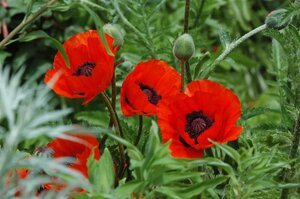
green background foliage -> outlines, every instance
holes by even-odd
[[[292,23],[282,31],[269,29],[246,40],[218,65],[209,78],[233,90],[241,100],[243,114],[238,123],[245,128],[238,141],[215,147],[206,151],[203,159],[189,161],[170,158],[168,144],[162,144],[155,117],[144,118],[143,136],[137,146],[133,145],[138,130],[138,116],[126,118],[122,116],[119,102],[116,107],[125,135],[121,139],[108,129],[109,115],[103,102],[97,97],[89,104],[82,106],[82,100],[64,98],[53,94],[43,85],[43,75],[50,68],[57,50],[62,52],[61,43],[76,33],[96,28],[102,33],[102,25],[108,23],[117,24],[124,35],[124,44],[119,51],[117,57],[125,60],[116,70],[117,88],[118,94],[124,79],[137,63],[153,58],[164,60],[178,70],[179,64],[172,52],[174,40],[183,33],[184,1],[158,0],[63,0],[54,5],[38,19],[24,29],[4,48],[0,50],[0,136],[1,140],[0,171],[1,177],[13,169],[23,167],[39,170],[43,168],[60,170],[62,174],[50,174],[60,176],[72,187],[61,193],[50,192],[48,197],[64,197],[73,187],[82,186],[89,192],[82,194],[77,194],[74,198],[131,198],[133,192],[140,194],[147,198],[212,198],[279,198],[281,188],[291,188],[290,198],[299,198],[300,186],[300,155],[295,161],[296,173],[291,182],[283,182],[283,172],[290,167],[289,153],[300,103],[300,59],[299,6],[291,1],[281,0],[208,0],[191,1],[189,32],[194,39],[196,50],[190,64],[193,79],[200,79],[202,73],[231,42],[264,23],[265,18],[273,9],[284,8],[294,15]],[[90,182],[78,182],[78,173],[67,170],[63,163],[56,165],[53,160],[39,157],[24,161],[38,146],[42,146],[62,132],[71,130],[69,124],[79,124],[86,127],[100,138],[105,134],[109,136],[104,153],[99,161],[90,159],[88,163],[91,176]],[[27,17],[37,12],[49,0],[8,0],[8,8],[0,7],[0,24],[6,23],[10,32]],[[130,162],[130,172],[119,179],[114,179],[114,167],[120,167],[117,143],[119,142],[126,146]],[[44,175],[35,175],[20,187],[33,186],[27,189],[36,189],[38,182],[45,182]],[[6,181],[2,179],[0,191],[7,198],[12,197],[4,189]],[[27,198],[33,197],[34,193],[28,192]],[[10,186],[11,191],[15,189],[15,183]],[[106,92],[111,95],[110,88]]]

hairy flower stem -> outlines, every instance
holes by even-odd
[[[186,61],[185,66],[186,71],[187,81],[189,84],[192,80],[192,78],[190,70],[190,66],[188,61]]]
[[[139,126],[137,136],[134,142],[134,145],[137,146],[141,137],[143,129],[143,116],[141,115],[139,115]]]
[[[114,127],[115,125],[116,132],[118,136],[123,138],[124,135],[121,127],[119,121],[118,117],[107,95],[103,92],[102,91],[101,96],[110,113],[110,115],[113,121]],[[125,154],[123,145],[119,143],[119,149],[121,156],[121,164],[120,169],[121,171],[123,166],[124,166],[126,158],[125,159]]]
[[[292,161],[290,165],[291,168],[288,170],[287,168],[284,172],[284,173],[283,181],[286,183],[292,182],[292,180],[296,173],[296,163],[297,153],[299,145],[300,139],[300,111],[298,110],[299,111],[297,120],[296,120],[294,129],[293,140],[291,146],[289,155],[289,159]],[[289,189],[285,188],[281,190],[281,195],[280,199],[288,199]]]
[[[111,95],[112,106],[115,111],[116,107],[116,76],[115,71],[114,69],[112,80],[111,88],[112,96]],[[111,120],[112,122],[112,118],[111,116]]]
[[[114,71],[111,83],[112,101],[111,99],[112,103],[112,106],[115,111],[116,107],[116,94],[117,96],[116,89],[116,76],[115,71],[116,67],[117,67],[125,61],[124,58],[123,58],[119,59],[119,60],[115,62],[114,67]],[[102,152],[104,150],[106,141],[108,137],[109,136],[105,135],[101,138],[100,151]],[[113,125],[113,121],[112,116],[110,118],[109,125],[110,129]]]
[[[218,64],[222,61],[238,46],[243,42],[252,36],[266,29],[267,27],[265,24],[258,27],[247,33],[237,40],[233,41],[223,52],[206,70],[204,70],[201,76],[203,79],[207,79],[214,70],[217,65]]]
[[[4,47],[12,38],[24,28],[28,25],[34,21],[39,17],[46,11],[47,11],[50,6],[58,1],[59,0],[50,0],[49,2],[45,4],[35,13],[27,18],[19,24],[16,28],[12,30],[8,36],[3,39],[0,43],[0,49]]]
[[[184,24],[184,33],[188,33],[189,27],[189,20],[190,4],[190,0],[186,0],[185,3],[185,9]]]
[[[184,79],[185,75],[185,64],[186,62],[182,60],[180,60],[181,75],[181,92],[184,92],[185,86],[185,77]]]
[[[184,23],[184,33],[188,33],[189,29],[189,21],[190,5],[190,0],[186,0],[185,3],[185,8]],[[192,81],[192,78],[189,65],[189,64],[187,60],[185,64],[186,70],[187,79],[188,83]]]

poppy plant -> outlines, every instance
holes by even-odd
[[[159,104],[164,100],[180,92],[180,88],[181,82],[180,76],[176,70],[163,61],[159,60],[152,59],[138,64],[131,73],[127,76],[122,85],[121,92],[121,107],[122,111],[125,116],[131,116],[135,114],[148,116],[156,114],[156,109]]]
[[[113,75],[114,67],[114,57],[108,54],[96,30],[90,30],[75,35],[66,41],[63,45],[70,62],[70,66],[67,66],[61,53],[57,53],[54,59],[53,68],[46,73],[44,81],[48,85],[59,95],[69,98],[85,98],[83,104],[90,102],[95,96],[105,90],[110,84]],[[109,47],[115,53],[117,49],[112,47],[113,45],[113,38],[106,34],[105,36]]]
[[[51,148],[53,151],[53,157],[56,158],[65,157],[69,157],[74,158],[74,160],[70,165],[69,163],[69,167],[76,170],[80,172],[86,177],[88,178],[87,160],[92,153],[94,154],[94,158],[98,160],[100,157],[99,145],[98,141],[96,137],[92,135],[74,134],[70,135],[75,139],[77,140],[68,140],[60,138],[56,138],[51,142],[47,144],[47,147]]]
[[[203,154],[203,149],[204,149],[214,146],[208,139],[221,143],[236,140],[242,131],[242,127],[236,126],[235,125],[241,114],[241,105],[237,96],[230,90],[219,84],[209,80],[200,80],[198,81],[194,81],[187,85],[185,92],[177,95],[168,101],[162,104],[158,108],[158,123],[161,129],[163,141],[165,142],[172,140],[170,145],[171,153],[174,157],[181,158],[200,158]]]

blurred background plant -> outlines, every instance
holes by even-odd
[[[81,100],[68,99],[53,95],[40,83],[46,70],[50,68],[58,46],[56,41],[62,42],[76,33],[95,28],[94,18],[85,6],[91,8],[99,17],[101,24],[111,23],[118,24],[124,35],[124,44],[118,53],[125,61],[117,67],[116,72],[118,93],[123,80],[136,63],[152,58],[163,59],[178,70],[180,65],[171,52],[175,40],[183,31],[183,22],[185,1],[155,0],[64,0],[56,2],[32,23],[25,26],[0,52],[0,125],[1,145],[0,164],[1,184],[0,195],[9,198],[15,193],[17,187],[24,186],[24,190],[31,190],[21,197],[27,198],[34,197],[37,186],[52,179],[33,171],[31,176],[22,183],[12,179],[8,186],[4,177],[17,168],[57,170],[68,176],[64,178],[71,187],[64,192],[49,192],[50,198],[57,194],[62,197],[68,194],[72,187],[83,186],[90,191],[84,196],[78,194],[77,198],[88,198],[92,195],[101,198],[129,198],[134,192],[147,198],[195,198],[201,196],[205,198],[279,198],[282,188],[290,188],[289,198],[299,198],[300,176],[299,171],[284,184],[284,174],[291,166],[300,171],[300,157],[290,159],[289,155],[299,110],[300,65],[299,3],[285,0],[207,0],[191,1],[189,33],[193,37],[196,48],[196,52],[189,62],[193,79],[199,79],[202,73],[231,42],[264,23],[266,15],[275,9],[284,8],[293,14],[292,24],[282,30],[269,29],[246,40],[218,65],[209,78],[223,84],[233,90],[240,98],[243,108],[243,115],[239,123],[245,128],[239,141],[224,145],[219,145],[206,153],[206,158],[193,161],[173,160],[169,155],[166,145],[162,145],[158,137],[153,118],[145,118],[142,138],[137,146],[132,146],[137,135],[138,117],[127,118],[121,117],[121,121],[125,134],[125,139],[110,137],[106,144],[109,150],[101,161],[90,165],[91,172],[99,169],[100,173],[113,173],[112,169],[100,165],[110,164],[110,156],[114,162],[118,158],[116,142],[120,142],[127,146],[132,174],[125,174],[126,178],[117,179],[117,183],[110,179],[111,184],[95,191],[103,183],[96,179],[90,180],[91,184],[77,184],[78,173],[68,171],[64,165],[42,157],[29,157],[37,147],[45,145],[51,138],[71,129],[64,125],[76,123],[86,127],[97,127],[97,133],[108,126],[109,116],[102,101],[97,98],[87,105],[81,107]],[[0,10],[0,39],[4,38],[29,17],[35,15],[49,0],[2,0]],[[119,102],[115,110],[121,115]],[[68,106],[74,110],[69,111]]]

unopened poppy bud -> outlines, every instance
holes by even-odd
[[[124,42],[123,37],[123,33],[121,32],[119,27],[117,26],[119,25],[113,24],[105,24],[103,28],[105,33],[106,33],[112,37],[113,37],[114,41],[113,46],[115,47],[119,46],[120,47],[122,46]]]
[[[271,28],[280,30],[284,28],[290,23],[291,19],[290,17],[287,17],[287,10],[285,9],[278,9],[273,11],[268,14],[265,20],[265,24],[266,24],[268,28]]]
[[[178,37],[174,44],[173,50],[173,54],[177,57],[176,58],[182,61],[186,61],[190,59],[194,53],[195,51],[195,47],[193,39],[189,34],[186,33]]]

